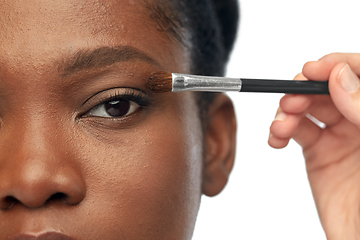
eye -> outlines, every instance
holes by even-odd
[[[123,118],[128,116],[134,113],[147,108],[150,103],[150,99],[148,95],[140,90],[131,88],[114,88],[101,91],[85,101],[82,107],[85,111],[80,115],[81,118],[94,117],[93,120],[97,119],[103,121],[104,119],[115,120],[119,120],[123,121]],[[103,120],[99,119],[103,117]]]
[[[131,114],[137,110],[137,109],[141,106],[133,101],[129,100],[117,99],[119,100],[114,100],[102,103],[98,105],[89,111],[88,114],[90,116],[114,118],[124,117]]]

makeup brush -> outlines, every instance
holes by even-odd
[[[153,92],[160,93],[168,92],[193,91],[225,92],[227,91],[250,92],[286,93],[297,94],[315,94],[328,95],[329,93],[328,81],[306,81],[284,80],[247,79],[243,78],[229,78],[223,77],[201,76],[176,73],[171,73],[161,71],[150,74],[147,80],[147,85]]]

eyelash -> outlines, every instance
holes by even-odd
[[[148,106],[150,102],[148,98],[149,97],[144,96],[144,94],[138,90],[134,89],[126,89],[125,91],[123,90],[118,90],[111,95],[106,97],[102,97],[94,107],[93,107],[84,114],[83,117],[101,117],[99,116],[95,116],[91,115],[91,112],[95,110],[101,106],[101,105],[114,101],[122,100],[129,101],[133,102],[139,105],[139,108],[142,108]],[[124,116],[116,117],[103,117],[110,120],[121,119],[125,118],[128,116],[134,114],[132,113],[129,114]],[[134,111],[138,111],[138,109]]]
[[[126,92],[117,91],[112,95],[105,99],[99,101],[99,103],[95,106],[109,102],[119,100],[123,100],[132,101],[138,104],[142,107],[148,106],[149,104],[149,99],[143,96],[144,94],[140,92],[136,92],[135,89],[127,89]]]

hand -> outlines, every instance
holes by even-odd
[[[328,55],[315,62],[306,63],[301,74],[296,76],[295,80],[329,80],[330,96],[300,95],[285,95],[280,102],[280,106],[275,119],[270,128],[269,145],[275,148],[284,148],[292,138],[302,146],[309,180],[322,225],[328,240],[350,239],[360,239],[360,102],[360,82],[358,76],[360,76],[360,54],[345,54],[337,53]],[[325,124],[326,128],[321,128],[308,118],[309,114]]]

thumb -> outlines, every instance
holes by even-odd
[[[341,113],[351,122],[360,127],[360,82],[359,78],[350,68],[348,64],[344,63],[340,63],[336,65],[331,73],[329,80],[329,88],[331,97],[334,103]]]

